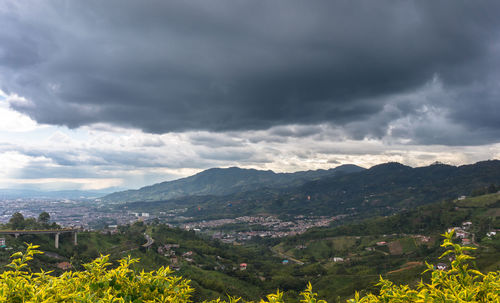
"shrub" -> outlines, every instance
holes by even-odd
[[[68,271],[59,276],[53,276],[48,272],[32,273],[27,264],[35,255],[43,252],[37,250],[38,246],[29,244],[25,252],[18,252],[12,255],[12,262],[7,266],[11,269],[0,274],[0,302],[13,303],[24,302],[28,303],[43,302],[121,303],[130,302],[169,302],[182,303],[189,302],[193,290],[189,285],[189,280],[174,276],[169,268],[162,267],[156,271],[135,273],[129,266],[139,260],[126,258],[119,261],[119,266],[111,269],[108,256],[102,256],[85,265],[85,271]],[[380,291],[379,295],[371,294],[361,297],[357,292],[353,299],[348,300],[349,303],[384,302],[500,302],[500,271],[484,274],[468,267],[467,261],[474,258],[465,253],[476,248],[461,246],[452,242],[453,232],[444,234],[445,240],[441,246],[448,250],[440,257],[455,253],[455,260],[451,262],[451,269],[447,271],[438,270],[428,263],[427,271],[431,272],[430,283],[421,282],[415,290],[406,285],[395,285],[391,282],[382,278],[378,284]],[[317,299],[317,294],[312,291],[310,282],[301,294],[303,303],[326,303],[326,301]],[[284,303],[283,292],[278,291],[265,297],[259,303]],[[218,299],[205,303],[236,303],[242,299],[228,296],[228,302]]]
[[[38,246],[29,244],[25,253],[19,252],[12,255],[13,260],[8,266],[11,270],[3,272],[0,276],[0,302],[12,303],[23,302],[81,302],[104,303],[111,302],[115,303],[128,302],[188,302],[190,294],[193,290],[189,285],[189,281],[172,275],[172,271],[168,268],[162,267],[155,271],[135,273],[129,266],[139,260],[127,258],[119,261],[119,266],[113,269],[109,269],[110,264],[108,256],[102,256],[83,266],[87,269],[83,271],[68,271],[59,276],[53,276],[48,272],[32,273],[27,265],[28,261],[32,260],[34,255],[43,253],[37,250]]]
[[[431,271],[431,278],[430,283],[425,283],[421,281],[416,290],[412,289],[407,285],[395,285],[391,282],[382,278],[378,284],[380,287],[380,294],[376,295],[370,294],[361,298],[357,292],[354,299],[348,300],[349,303],[382,302],[500,302],[500,271],[492,272],[485,275],[478,271],[469,268],[467,261],[474,258],[464,253],[475,248],[462,246],[452,242],[453,231],[445,234],[444,244],[440,245],[448,250],[440,256],[441,258],[450,254],[455,254],[455,260],[451,262],[451,268],[447,271],[439,270],[427,263],[427,271]]]

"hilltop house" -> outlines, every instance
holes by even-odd
[[[470,239],[466,238],[463,238],[462,241],[462,245],[470,245],[472,243]]]
[[[173,256],[176,254],[175,250],[172,249],[174,248],[178,248],[181,246],[178,244],[164,244],[166,245],[161,245],[157,248],[157,252],[160,254],[162,254],[165,256]]]
[[[462,226],[463,228],[468,229],[472,224],[472,222],[468,221],[464,222],[463,221]]]
[[[182,258],[183,256],[185,258],[193,255],[193,252],[191,251],[187,251],[189,252],[184,252],[186,253],[182,254]]]
[[[58,268],[63,270],[67,270],[71,269],[72,265],[68,262],[61,262],[57,264],[57,266]]]

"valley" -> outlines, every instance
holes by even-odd
[[[478,248],[471,253],[476,259],[474,263],[481,271],[500,270],[500,239],[495,234],[500,228],[500,219],[498,215],[500,194],[496,193],[433,203],[386,217],[376,217],[325,227],[316,227],[297,235],[278,238],[256,236],[246,241],[235,241],[228,244],[201,230],[205,228],[221,228],[233,221],[222,221],[223,225],[215,226],[199,226],[191,228],[170,227],[155,220],[138,221],[112,229],[80,232],[78,247],[62,239],[60,249],[54,250],[51,237],[41,235],[16,237],[5,236],[7,246],[13,250],[0,251],[0,261],[5,264],[11,251],[22,250],[25,242],[38,243],[47,254],[37,257],[32,265],[33,269],[54,270],[56,274],[69,269],[77,270],[85,263],[101,254],[109,254],[113,261],[129,255],[142,259],[134,268],[149,270],[168,264],[179,275],[189,279],[196,290],[194,296],[195,301],[222,297],[229,294],[254,300],[276,289],[283,290],[287,299],[292,302],[296,301],[299,293],[310,281],[320,297],[332,302],[349,298],[356,291],[363,293],[376,290],[375,285],[381,275],[395,282],[414,285],[419,281],[426,263],[448,267],[451,260],[438,258],[443,251],[440,245],[443,233],[451,228],[455,230],[457,242]],[[238,228],[244,229],[253,226],[264,226],[268,223],[277,224],[277,221],[249,217],[240,221]],[[467,243],[465,239],[475,239]],[[423,275],[424,280],[430,277]]]

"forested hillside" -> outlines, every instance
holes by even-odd
[[[256,190],[262,188],[279,188],[284,187],[297,186],[309,181],[322,177],[361,171],[365,169],[355,165],[343,165],[332,169],[326,170],[303,171],[294,173],[274,173],[272,170],[264,171],[252,169],[242,169],[237,167],[225,168],[214,168],[203,171],[195,175],[189,177],[147,186],[137,190],[130,190],[111,194],[101,198],[105,201],[119,203],[137,201],[141,202],[146,201],[156,201],[189,196],[212,195],[218,196],[241,192]]]
[[[11,269],[0,274],[0,298],[4,302],[38,302],[43,301],[72,302],[76,301],[83,302],[138,302],[191,302],[193,290],[189,280],[174,276],[169,268],[161,267],[155,271],[138,273],[130,268],[138,259],[125,258],[119,261],[120,265],[114,269],[110,269],[109,257],[103,256],[85,265],[85,271],[70,272],[57,277],[41,273],[34,275],[27,265],[34,255],[44,253],[37,250],[38,246],[28,245],[26,252],[19,252],[12,255],[12,262],[6,266]],[[430,283],[426,284],[422,281],[415,290],[405,285],[396,285],[389,280],[381,278],[377,286],[377,294],[369,293],[365,295],[356,292],[348,302],[456,302],[497,302],[500,294],[500,271],[494,271],[484,274],[469,267],[468,260],[475,259],[466,253],[473,251],[473,247],[462,246],[453,243],[454,231],[445,234],[445,239],[441,247],[447,249],[439,258],[447,256],[452,260],[449,270],[428,264],[426,272],[431,272]],[[327,302],[317,298],[318,294],[313,292],[311,283],[308,283],[306,289],[299,294],[300,302],[308,303]],[[295,298],[285,297],[283,292],[277,289],[276,293],[267,294],[265,299],[259,299],[263,303],[294,302]],[[228,302],[237,302],[242,298],[227,294]],[[209,302],[221,302],[220,297]],[[336,302],[341,301],[338,296]]]
[[[44,272],[33,274],[28,265],[35,255],[43,253],[30,244],[25,251],[13,254],[11,263],[6,266],[11,268],[0,275],[0,299],[4,302],[96,302],[167,302],[192,302],[192,288],[189,280],[174,276],[169,268],[161,267],[156,270],[138,273],[130,267],[139,259],[126,258],[119,260],[118,268],[110,268],[111,264],[107,256],[102,256],[91,262],[84,265],[85,270],[66,273],[59,276],[51,276]],[[454,232],[446,233],[442,247],[446,249],[440,258],[447,256],[452,260],[449,270],[428,264],[426,272],[431,272],[430,283],[421,282],[415,290],[405,285],[396,285],[389,280],[381,278],[377,286],[377,294],[370,293],[363,295],[356,291],[349,303],[362,302],[497,302],[500,295],[500,271],[495,271],[484,274],[469,267],[468,261],[475,258],[467,254],[475,248],[453,244]],[[300,302],[306,303],[327,302],[318,298],[318,294],[313,292],[311,283],[308,283],[306,289],[299,294]],[[260,302],[267,303],[293,302],[297,299],[285,297],[283,292],[277,289],[276,293],[267,294]],[[242,297],[227,295],[227,301],[238,302]],[[223,299],[217,298],[209,302],[227,302]],[[341,301],[338,296],[336,302]]]
[[[69,235],[60,237],[61,247],[55,250],[52,236],[42,235],[27,235],[17,238],[6,236],[6,244],[13,250],[0,250],[0,260],[7,265],[9,254],[26,249],[24,242],[39,244],[46,253],[35,257],[30,266],[33,270],[53,270],[57,276],[68,270],[85,270],[84,264],[103,254],[108,254],[112,262],[129,255],[142,261],[130,265],[132,269],[150,271],[168,265],[176,275],[189,279],[194,290],[191,294],[194,301],[224,297],[229,294],[249,300],[256,300],[280,288],[286,301],[295,302],[309,281],[319,296],[331,302],[352,298],[356,291],[366,294],[377,291],[376,283],[381,276],[397,283],[417,285],[420,279],[420,274],[426,269],[425,262],[435,265],[442,262],[449,268],[450,260],[438,258],[445,250],[439,245],[443,239],[441,235],[449,228],[461,228],[473,242],[465,245],[478,248],[470,252],[478,269],[484,272],[500,270],[500,238],[490,232],[500,229],[500,194],[489,194],[458,200],[450,200],[424,206],[395,215],[354,222],[349,225],[311,230],[302,235],[283,239],[258,239],[245,245],[230,245],[199,236],[194,232],[171,228],[162,224],[146,225],[140,222],[104,232],[80,232],[78,246],[73,246]],[[147,241],[146,234],[155,240],[148,248],[143,246]],[[62,269],[60,264],[68,261],[70,267]],[[453,238],[454,243],[463,243],[462,238]],[[426,282],[431,276],[427,273],[422,276]],[[464,222],[472,223],[465,227]]]
[[[230,217],[261,214],[292,215],[338,215],[343,214],[360,218],[376,215],[388,215],[445,199],[454,198],[464,195],[469,196],[479,189],[486,188],[492,184],[495,186],[500,184],[500,161],[494,160],[456,167],[442,164],[436,164],[425,167],[413,168],[397,163],[389,163],[375,166],[367,170],[322,178],[299,185],[285,188],[262,188],[258,190],[241,192],[223,196],[193,196],[154,202],[141,202],[129,203],[124,206],[131,210],[159,212],[177,208],[188,208],[183,215],[198,218]]]

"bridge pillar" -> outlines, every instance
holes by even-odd
[[[60,233],[56,233],[55,236],[55,248],[58,249],[59,247],[59,237]]]
[[[18,233],[16,233],[14,234],[15,238],[18,238],[20,234]]]
[[[73,234],[73,243],[76,247],[77,243],[77,234],[76,230]]]

